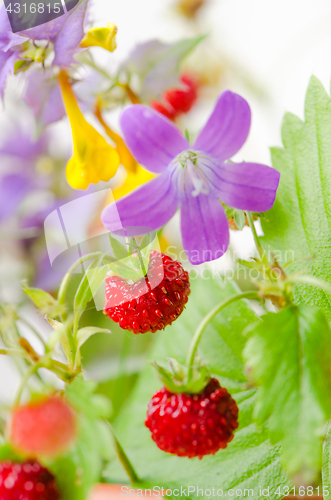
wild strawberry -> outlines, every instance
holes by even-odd
[[[152,438],[160,449],[169,453],[190,458],[197,457],[201,458],[206,455],[216,453],[220,448],[224,449],[234,436],[233,432],[238,426],[238,407],[226,389],[221,387],[217,379],[211,379],[203,391],[198,394],[174,394],[164,387],[155,393],[149,403],[145,425],[150,429]]]
[[[40,465],[37,461],[28,461],[24,463],[14,463],[9,461],[0,462],[0,500],[58,500],[60,495],[56,485],[54,476],[45,468]]]
[[[64,399],[59,396],[55,395],[50,397],[44,397],[38,400],[16,408],[13,411],[10,426],[10,439],[14,448],[29,455],[38,455],[52,457],[63,453],[72,443],[76,435],[76,417],[73,410]]]
[[[180,80],[183,85],[183,88],[177,88],[166,91],[163,95],[164,100],[170,104],[174,109],[177,116],[182,113],[186,113],[190,111],[194,104],[197,98],[197,85],[194,79],[188,74],[185,74],[181,76]]]
[[[189,112],[193,106],[197,99],[197,94],[198,86],[196,81],[189,74],[184,74],[179,78],[182,84],[182,88],[176,88],[170,89],[164,92],[162,101],[153,100],[150,104],[152,108],[164,115],[169,119],[173,120],[181,114]]]
[[[129,330],[136,334],[150,331],[154,333],[158,330],[162,330],[169,325],[182,313],[190,293],[189,276],[180,263],[161,253],[152,250],[147,273],[145,277],[130,285],[125,279],[117,276],[106,278],[106,300],[104,312],[123,329]]]

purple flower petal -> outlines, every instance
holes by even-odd
[[[66,22],[57,37],[54,44],[55,57],[53,63],[54,66],[58,66],[64,68],[69,68],[73,63],[77,63],[73,57],[73,55],[82,50],[85,50],[79,48],[80,43],[84,37],[84,21],[86,13],[88,0],[83,0],[70,14]]]
[[[0,32],[0,49],[4,52],[6,52],[13,47],[23,44],[24,42],[28,40],[28,38],[15,34],[10,31],[6,31],[8,32]]]
[[[32,187],[32,182],[30,177],[28,176],[16,174],[8,174],[0,179],[0,222],[13,215],[16,211],[19,205],[23,199]]]
[[[273,206],[280,178],[280,173],[276,170],[263,164],[245,163],[228,163],[223,165],[218,172],[214,172],[217,179],[217,188],[221,201],[230,206],[239,209],[254,212],[263,212],[267,211]]]
[[[251,121],[251,113],[248,103],[240,96],[230,91],[226,91],[222,93],[217,102],[214,110],[207,123],[199,135],[194,145],[194,149],[207,152],[214,157],[222,161],[229,159],[242,147],[248,135]]]
[[[40,155],[46,151],[48,140],[46,133],[42,134],[38,139],[34,139],[32,129],[29,134],[20,124],[16,123],[6,131],[3,143],[0,147],[0,156],[10,156],[28,161],[31,160],[35,160]]]
[[[126,109],[121,116],[120,122],[126,143],[136,160],[152,172],[157,173],[163,172],[173,159],[180,153],[189,148],[188,142],[177,128],[167,119],[150,108],[142,105],[133,105]]]
[[[3,97],[7,79],[10,73],[13,73],[15,61],[18,55],[17,51],[13,53],[9,52],[1,52],[0,50],[0,95],[2,99]]]
[[[144,227],[153,230],[159,229],[171,219],[177,210],[179,204],[177,192],[172,181],[172,174],[168,171],[157,178],[150,181],[140,188],[134,191],[129,195],[118,200],[112,203],[105,208],[102,213],[101,218],[103,225],[110,231],[115,231],[124,228],[132,228],[128,231],[128,235],[137,235],[143,233],[138,229]]]
[[[181,230],[183,243],[183,247],[191,263],[195,265],[220,258],[226,252],[229,242],[229,230],[227,218],[223,208],[219,200],[211,196],[202,194],[196,197],[192,196],[188,191],[184,191],[181,209]]]
[[[57,78],[53,76],[52,70],[37,70],[27,73],[27,86],[25,91],[24,100],[33,111],[35,116],[40,120],[41,124],[45,126],[58,121],[62,119],[66,114],[60,89]]]

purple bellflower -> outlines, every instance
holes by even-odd
[[[9,74],[14,72],[15,61],[24,58],[24,52],[26,49],[26,42],[33,42],[46,41],[52,45],[54,52],[54,57],[52,65],[64,69],[70,68],[71,64],[76,62],[73,55],[85,49],[80,48],[80,44],[85,35],[84,30],[87,18],[88,0],[81,0],[76,7],[63,15],[42,25],[22,31],[17,33],[13,33],[4,4],[0,9],[0,94],[2,98],[7,78]]]
[[[127,145],[138,162],[152,172],[160,175],[132,193],[107,206],[104,210],[101,217],[104,226],[110,231],[119,230],[118,217],[131,236],[143,226],[156,230],[168,222],[180,206],[181,212],[181,231],[184,249],[191,263],[198,264],[219,258],[226,252],[229,242],[229,230],[227,217],[221,202],[234,208],[252,212],[265,212],[273,206],[280,177],[279,172],[271,167],[255,163],[237,163],[227,162],[243,145],[249,133],[251,118],[250,106],[242,97],[230,91],[225,91],[219,98],[212,114],[192,146],[172,122],[150,108],[140,105],[134,105],[125,110],[121,117],[121,126]]]

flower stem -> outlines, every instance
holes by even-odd
[[[28,370],[25,373],[22,379],[16,395],[15,398],[14,403],[14,407],[19,405],[22,394],[26,385],[28,381],[38,370],[40,368],[44,365],[43,364],[40,360],[40,362],[30,366]]]
[[[263,258],[263,249],[255,228],[254,221],[251,212],[248,212],[246,213],[249,224],[250,227],[253,234],[255,245],[261,259]]]
[[[237,301],[242,299],[257,298],[259,294],[255,291],[248,291],[236,295],[220,303],[213,308],[203,319],[198,326],[191,341],[187,357],[186,364],[188,368],[188,380],[190,380],[192,372],[192,368],[194,364],[198,344],[205,330],[208,325],[217,314],[226,307]]]
[[[132,484],[136,484],[140,482],[140,480],[136,472],[118,440],[114,430],[111,424],[107,421],[107,423],[109,426],[113,439],[115,447],[116,452],[118,457]]]
[[[70,279],[74,271],[83,263],[89,260],[95,259],[101,256],[103,254],[100,252],[94,252],[81,257],[74,263],[72,265],[64,277],[61,283],[58,294],[58,300],[60,304],[65,304],[65,301],[66,293]]]

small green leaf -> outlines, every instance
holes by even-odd
[[[97,333],[105,333],[109,334],[112,332],[109,330],[96,327],[85,327],[80,329],[77,333],[78,349],[93,335]]]
[[[260,387],[254,412],[254,416],[260,425],[269,419],[268,424],[272,443],[282,442],[283,462],[291,475],[300,470],[305,470],[308,479],[313,479],[319,468],[321,460],[321,440],[326,422],[331,415],[331,380],[330,361],[331,357],[330,328],[322,312],[316,308],[304,305],[290,306],[278,313],[269,313],[262,317],[263,321],[250,331],[250,336],[244,351],[247,369],[251,377]]]
[[[127,248],[126,248],[116,239],[111,236],[110,232],[109,235],[110,241],[114,256],[116,259],[121,260],[126,258],[129,256],[129,252]]]
[[[53,328],[53,332],[50,336],[47,342],[47,346],[48,350],[52,351],[55,347],[58,342],[60,342],[66,356],[70,356],[69,352],[71,348],[67,338],[66,338],[68,334],[71,335],[70,329],[72,325],[72,317],[68,318],[64,324],[58,321],[54,320],[46,315],[46,319]]]
[[[47,315],[52,318],[59,316],[65,312],[65,306],[59,304],[59,303],[53,296],[41,289],[33,288],[29,287],[25,281],[23,281],[22,286],[24,293],[29,296],[29,297],[35,305],[40,311],[42,315]]]

